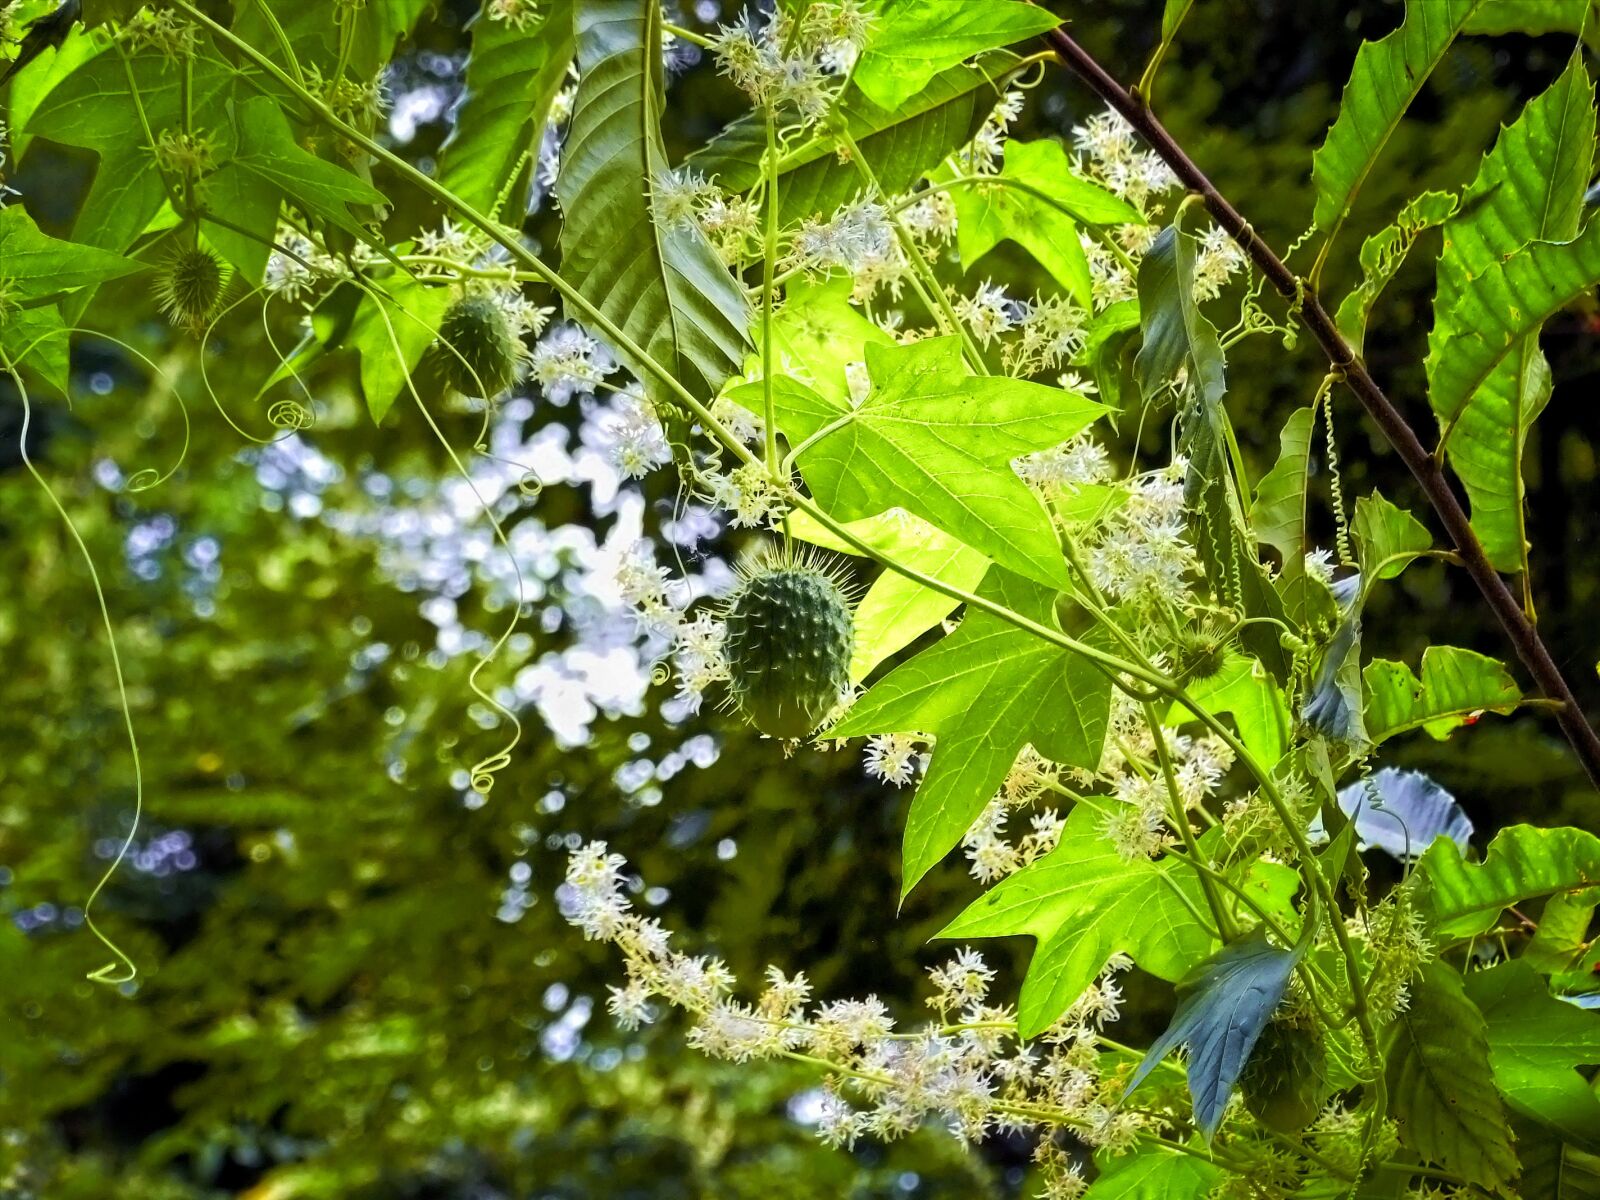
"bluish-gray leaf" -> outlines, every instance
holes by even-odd
[[[1340,808],[1354,822],[1361,849],[1377,848],[1402,861],[1419,857],[1437,837],[1447,837],[1465,850],[1474,831],[1473,823],[1450,793],[1422,772],[1386,767],[1369,777],[1342,788],[1337,795]]]
[[[1223,949],[1180,986],[1183,996],[1167,1031],[1153,1044],[1132,1077],[1127,1092],[1131,1092],[1174,1049],[1182,1044],[1189,1048],[1187,1074],[1197,1128],[1209,1139],[1218,1128],[1228,1101],[1260,1035],[1282,998],[1300,953],[1274,947],[1259,933]]]

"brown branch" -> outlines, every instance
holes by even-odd
[[[1067,34],[1057,28],[1043,38],[1061,60],[1099,96],[1132,125],[1189,190],[1199,195],[1215,221],[1231,235],[1261,272],[1300,317],[1363,406],[1417,479],[1467,569],[1538,687],[1560,706],[1555,716],[1591,781],[1600,788],[1600,741],[1538,633],[1507,584],[1489,562],[1466,513],[1436,461],[1339,332],[1315,290],[1293,274],[1178,145],[1151,111],[1110,75]]]

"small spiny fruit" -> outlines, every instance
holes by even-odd
[[[1240,1081],[1246,1107],[1262,1123],[1281,1132],[1298,1133],[1314,1120],[1331,1090],[1327,1077],[1326,1049],[1319,1031],[1280,1018],[1268,1022],[1253,1050]]]
[[[517,378],[523,354],[521,340],[506,309],[490,295],[469,293],[453,303],[440,324],[437,360],[447,384],[466,396],[492,397],[509,388]]]
[[[850,602],[837,574],[814,555],[769,554],[743,570],[742,584],[728,599],[724,614],[726,629],[724,652],[728,667],[730,700],[756,728],[775,738],[788,740],[808,737],[833,710],[848,687],[854,636]]]
[[[230,268],[208,249],[196,246],[180,250],[168,260],[155,287],[161,310],[174,323],[196,333],[202,332],[217,310],[232,273]]]
[[[1208,680],[1220,673],[1225,664],[1233,632],[1231,627],[1221,624],[1214,618],[1208,617],[1195,629],[1186,630],[1179,638],[1176,653],[1179,680]]]

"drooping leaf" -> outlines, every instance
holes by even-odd
[[[330,78],[341,62],[349,74],[362,79],[373,77],[390,60],[397,42],[411,31],[434,0],[367,0],[350,8],[346,19],[351,22],[347,43],[341,22],[331,19],[327,6],[292,0],[253,0],[236,6],[234,32],[284,66],[283,52],[273,24],[283,31],[301,68],[314,67]],[[263,9],[271,8],[271,21]]]
[[[1140,263],[1137,284],[1144,343],[1135,359],[1135,372],[1142,398],[1148,403],[1163,392],[1186,364],[1200,393],[1217,402],[1226,390],[1223,356],[1215,326],[1200,312],[1193,296],[1194,239],[1174,226],[1164,228]]]
[[[866,346],[866,362],[873,389],[864,401],[796,459],[817,503],[839,520],[855,520],[897,506],[906,509],[1012,570],[1052,586],[1065,587],[1068,581],[1051,520],[1037,496],[1008,466],[1015,457],[1056,446],[1086,428],[1104,411],[1103,406],[1069,391],[1018,380],[966,375],[956,338],[939,336],[905,346]]]
[[[1279,586],[1292,616],[1303,620],[1306,607],[1304,557],[1308,548],[1306,525],[1306,483],[1311,444],[1314,434],[1313,409],[1305,406],[1291,414],[1280,432],[1280,454],[1272,469],[1260,480],[1250,512],[1250,524],[1257,540],[1273,547],[1280,555]]]
[[[450,289],[426,286],[408,277],[400,276],[381,281],[382,291],[362,295],[344,343],[361,355],[360,379],[369,412],[375,424],[381,422],[422,360],[425,351],[436,338],[440,322],[451,300]]]
[[[1558,1132],[1567,1141],[1592,1152],[1600,1142],[1600,1103],[1579,1069],[1600,1064],[1600,1014],[1589,1012],[1553,997],[1537,970],[1519,959],[1466,975],[1466,995],[1477,1005],[1486,1023],[1491,1066],[1497,1086],[1512,1109]]]
[[[1517,1151],[1522,1170],[1518,1183],[1523,1195],[1558,1200],[1600,1200],[1600,1157],[1565,1143],[1561,1137],[1539,1124],[1525,1119],[1514,1123],[1517,1139]]]
[[[1510,713],[1521,701],[1521,692],[1499,661],[1462,648],[1432,646],[1423,651],[1420,680],[1405,663],[1388,660],[1373,660],[1363,672],[1366,693],[1365,720],[1369,737],[1375,742],[1421,727],[1437,740],[1445,738],[1456,728],[1475,719],[1480,712]]]
[[[567,280],[653,359],[700,399],[709,399],[741,365],[748,342],[749,309],[741,288],[692,221],[659,226],[652,218],[649,188],[669,169],[659,126],[664,97],[659,6],[646,0],[600,0],[582,5],[577,15],[577,49],[580,79],[556,188],[564,216],[561,238],[562,270]],[[674,395],[640,363],[629,363],[653,396],[670,409]],[[582,319],[569,303],[569,315]]]
[[[1091,766],[1099,761],[1110,707],[1110,681],[1085,658],[1058,648],[986,611],[969,612],[955,632],[890,672],[851,709],[831,733],[840,738],[892,732],[918,732],[938,738],[929,767],[914,797],[906,825],[902,894],[908,894],[922,876],[958,843],[1004,779],[1022,748],[1030,743],[1044,757],[1068,766]],[[1052,591],[993,567],[979,592],[1041,623],[1056,628]]]
[[[1104,1171],[1083,1194],[1083,1200],[1202,1200],[1221,1177],[1221,1170],[1203,1159],[1154,1146],[1147,1146],[1129,1154],[1111,1159]]]
[[[1004,50],[985,55],[972,66],[955,66],[940,73],[903,105],[888,110],[872,102],[852,86],[838,102],[838,112],[887,195],[908,191],[949,154],[970,141],[998,100],[1019,59]],[[862,190],[861,176],[853,164],[839,162],[834,139],[820,133],[784,151],[779,163],[779,209],[785,224],[813,215],[827,216]],[[766,142],[765,125],[759,116],[749,115],[736,120],[685,162],[728,191],[743,193],[758,184]]]
[[[960,602],[889,569],[883,570],[854,610],[854,647],[850,670],[851,682],[862,682],[879,664],[945,619]],[[908,514],[896,511],[848,523],[851,533],[885,555],[928,576],[969,592],[976,589],[990,566],[987,559],[964,544]],[[841,553],[857,554],[861,552],[800,512],[788,517],[790,535]]]
[[[1476,9],[1462,30],[1463,34],[1495,36],[1513,33],[1536,35],[1552,33],[1584,33],[1587,44],[1593,48],[1600,33],[1596,23],[1600,16],[1600,7],[1595,0],[1492,0]]]
[[[1448,938],[1467,938],[1489,929],[1504,909],[1528,899],[1600,884],[1600,839],[1587,831],[1569,827],[1545,828],[1517,824],[1501,831],[1491,842],[1482,863],[1466,862],[1454,843],[1438,842],[1424,854],[1417,867],[1422,897],[1436,934]]]
[[[1335,120],[1325,140],[1313,157],[1312,176],[1317,195],[1314,218],[1317,229],[1331,232],[1339,224],[1405,112],[1477,4],[1477,0],[1409,0],[1401,27],[1378,41],[1365,43],[1359,50]]]
[[[1446,838],[1465,850],[1475,826],[1448,791],[1421,772],[1387,767],[1342,789],[1337,794],[1338,805],[1353,824],[1360,849],[1379,848],[1398,860],[1407,861],[1421,855],[1438,837]]]
[[[1412,984],[1410,1003],[1397,1016],[1391,1028],[1385,1068],[1390,1114],[1396,1121],[1401,1142],[1426,1160],[1493,1191],[1508,1183],[1518,1170],[1503,1107],[1490,1069],[1488,1036],[1483,1016],[1466,996],[1461,975],[1444,962],[1428,962]]]
[[[940,71],[959,64],[975,54],[1037,36],[1060,23],[1047,11],[1019,0],[992,0],[977,6],[965,0],[891,0],[878,16],[869,41],[854,70],[853,82],[872,102],[886,110],[894,110],[924,88]]]
[[[1181,982],[1179,1005],[1167,1030],[1152,1045],[1129,1081],[1130,1092],[1179,1045],[1188,1047],[1187,1075],[1197,1128],[1209,1139],[1220,1125],[1227,1103],[1256,1043],[1283,996],[1299,955],[1298,951],[1274,948],[1260,932],[1226,947]]]
[[[261,95],[235,105],[233,126],[236,142],[231,164],[286,195],[302,210],[347,231],[360,234],[364,206],[385,205],[385,195],[358,176],[303,149],[297,141],[286,117],[275,100]]]
[[[1144,223],[1138,210],[1106,190],[1074,174],[1063,145],[1053,140],[1007,141],[1003,170],[997,177],[953,189],[957,213],[957,241],[963,267],[969,269],[1003,239],[1010,239],[1027,249],[1082,306],[1090,305],[1090,279],[1087,259],[1078,240],[1077,223],[1104,224]]]
[[[1143,969],[1168,980],[1179,980],[1217,944],[1194,912],[1203,902],[1193,873],[1171,861],[1159,865],[1143,858],[1127,861],[1099,831],[1100,816],[1088,806],[1079,806],[1069,815],[1058,848],[994,886],[941,931],[938,937],[955,939],[1029,935],[1038,943],[1019,997],[1019,1028],[1025,1037],[1035,1036],[1051,1025],[1093,981],[1114,953],[1128,953]]]
[[[58,297],[68,292],[147,269],[145,264],[94,246],[54,238],[40,231],[29,213],[20,205],[12,204],[0,210],[0,276],[8,285],[7,302],[20,305]]]
[[[523,169],[525,156],[536,155],[550,106],[563,81],[574,50],[571,0],[550,0],[540,6],[535,23],[525,25],[494,19],[482,11],[473,21],[471,50],[465,68],[465,87],[450,135],[440,149],[437,177],[442,185],[481,211],[491,212]],[[516,221],[520,199],[512,196],[513,206],[504,218]]]
[[[1362,572],[1367,580],[1373,582],[1398,576],[1410,562],[1431,548],[1432,540],[1425,527],[1409,512],[1394,505],[1377,492],[1358,498],[1354,523],[1354,533]]]
[[[1357,595],[1344,607],[1342,616],[1329,643],[1311,689],[1301,707],[1301,719],[1312,729],[1328,739],[1363,748],[1370,740],[1364,721],[1360,662],[1361,604]]]
[[[189,72],[190,103],[196,113],[221,113],[223,96],[233,87],[232,67],[198,52],[185,67],[155,52],[129,53],[126,62],[103,31],[94,35],[101,48],[65,77],[40,100],[28,122],[28,134],[95,151],[100,156],[94,181],[74,221],[74,240],[117,251],[125,250],[146,228],[167,199],[153,153],[142,132],[131,137],[127,114],[136,111],[134,90],[153,137],[182,125],[185,71]]]
[[[1459,201],[1453,193],[1430,191],[1417,196],[1406,204],[1394,223],[1367,238],[1358,256],[1364,274],[1361,283],[1349,293],[1339,305],[1335,320],[1341,333],[1357,355],[1363,354],[1366,327],[1373,307],[1382,292],[1398,271],[1416,240],[1425,230],[1439,226],[1456,213]]]
[[[1548,365],[1538,345],[1538,326],[1558,306],[1544,287],[1564,288],[1559,267],[1538,268],[1519,286],[1513,278],[1514,255],[1530,242],[1564,242],[1577,236],[1584,192],[1588,183],[1595,136],[1593,89],[1581,53],[1575,51],[1560,79],[1530,103],[1485,156],[1459,216],[1446,224],[1428,361],[1430,398],[1444,430],[1450,461],[1469,494],[1473,526],[1495,567],[1509,572],[1522,569],[1524,548],[1522,457],[1528,429],[1549,398],[1551,383]],[[1489,325],[1476,324],[1487,309],[1496,319]],[[1595,257],[1579,272],[1592,280]],[[1518,312],[1502,306],[1530,306]]]
[[[15,365],[31,369],[62,395],[68,395],[70,379],[70,338],[56,305],[46,304],[12,311],[0,324],[0,346],[9,360]]]

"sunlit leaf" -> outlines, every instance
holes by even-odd
[[[1100,815],[1085,805],[1071,812],[1057,849],[994,886],[937,935],[953,939],[1023,935],[1035,937],[1037,945],[1020,996],[1019,1028],[1024,1036],[1035,1036],[1055,1021],[1099,974],[1114,953],[1127,953],[1145,970],[1172,981],[1181,978],[1215,946],[1215,940],[1194,914],[1201,902],[1194,874],[1170,862],[1158,865],[1145,859],[1127,860],[1099,832]]]
[[[885,110],[896,109],[925,87],[934,76],[976,54],[1030,38],[1057,26],[1059,19],[1043,9],[1019,0],[991,0],[976,6],[965,0],[891,0],[877,17],[869,41],[854,70],[853,81],[868,98]]]
[[[1516,824],[1501,831],[1490,844],[1482,862],[1466,862],[1455,844],[1444,841],[1433,844],[1417,865],[1422,897],[1434,931],[1444,938],[1465,938],[1489,929],[1503,910],[1522,901],[1559,892],[1600,885],[1600,838],[1584,830],[1569,827],[1545,828]]]
[[[1374,743],[1420,727],[1439,740],[1483,711],[1511,713],[1521,701],[1521,692],[1499,661],[1468,650],[1446,646],[1430,646],[1423,652],[1420,680],[1405,663],[1378,659],[1368,664],[1363,673],[1366,691],[1365,724]]]

